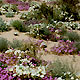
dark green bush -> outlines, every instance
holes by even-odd
[[[3,38],[0,37],[0,51],[4,51],[8,49],[9,46],[8,43],[7,39]]]
[[[23,22],[19,20],[16,20],[12,22],[11,25],[17,30],[21,32],[26,32],[26,28],[23,24]]]
[[[39,11],[41,11],[41,12],[44,16],[46,19],[50,19],[53,18],[53,7],[47,6],[46,3],[42,3],[40,6]]]
[[[74,15],[73,16],[74,20],[79,20],[80,18],[79,14],[77,10],[76,4],[80,3],[79,2],[79,0],[60,0],[61,8],[62,10],[68,12],[69,13],[68,16]]]
[[[62,11],[62,10],[57,8],[53,8],[53,19],[56,21],[62,21],[64,19],[64,15],[61,15]]]

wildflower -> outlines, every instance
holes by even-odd
[[[75,79],[73,78],[75,77],[71,77],[71,80]]]
[[[60,77],[56,80],[62,80],[62,78]]]

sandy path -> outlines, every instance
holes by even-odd
[[[22,39],[26,39],[30,38],[23,33],[21,33],[13,29],[13,30],[6,32],[1,33],[0,37],[6,38],[7,40],[12,41],[13,39],[24,40]],[[15,36],[14,33],[14,32],[18,32],[19,34],[19,36]]]

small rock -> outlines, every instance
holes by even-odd
[[[14,35],[17,36],[18,36],[19,33],[18,32],[14,32]]]

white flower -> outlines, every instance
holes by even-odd
[[[70,74],[72,72],[67,72],[67,74]]]
[[[71,77],[72,80],[75,78],[73,77]]]
[[[17,74],[13,74],[14,78]]]
[[[59,31],[57,30],[54,31],[57,33],[59,33]]]
[[[15,50],[10,49],[5,52],[6,53],[10,53],[14,51]]]
[[[29,62],[27,63],[31,62],[26,58],[24,59],[19,60],[22,62]]]
[[[41,75],[39,74],[35,75],[39,77]]]
[[[45,27],[48,28],[49,28],[49,26]]]
[[[35,69],[31,69],[30,71],[32,76],[36,76],[37,74]]]
[[[75,79],[78,80],[80,79]]]
[[[41,78],[45,77],[43,76],[45,75],[40,75]]]
[[[80,77],[80,72],[76,73],[76,76],[79,77]]]
[[[22,57],[17,57],[20,59]]]
[[[16,56],[17,54],[18,53],[22,52],[20,50],[16,50],[14,53]]]
[[[56,80],[62,80],[62,78],[60,77]]]
[[[13,71],[13,68],[10,68],[9,71]]]

